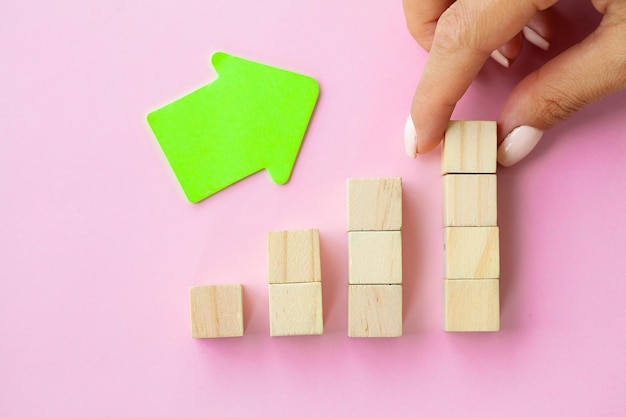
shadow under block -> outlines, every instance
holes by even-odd
[[[348,337],[402,337],[402,285],[348,285]]]
[[[271,232],[267,233],[268,257],[268,275],[270,284],[279,283],[290,283],[321,282],[319,229],[309,229],[307,230],[295,230]]]
[[[323,333],[323,318],[322,289],[321,282],[312,282],[308,283],[269,284],[269,291],[270,336],[318,335]]]
[[[500,269],[499,242],[499,227],[445,227],[444,232],[444,279],[499,279]]]
[[[401,178],[396,177],[392,178],[353,178],[347,180],[347,231],[388,230],[400,230],[402,225],[402,189]]]
[[[211,338],[243,336],[244,331],[243,322],[243,318],[242,285],[213,285],[209,286],[198,286],[190,288],[190,301],[192,336],[194,338]]]
[[[402,284],[402,244],[400,231],[354,231],[348,233],[349,257],[349,284]]]
[[[451,121],[448,125],[442,145],[442,174],[455,173],[472,173],[495,174],[497,157],[497,130],[495,121]]]
[[[444,227],[451,226],[497,226],[497,182],[495,174],[448,174],[443,177],[443,211]]]
[[[479,331],[498,331],[500,327],[499,284],[499,279],[463,280],[455,280],[444,280],[444,330],[452,332]]]

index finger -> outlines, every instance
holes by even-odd
[[[417,153],[425,153],[436,147],[442,139],[448,122],[456,104],[463,95],[493,50],[515,37],[537,12],[553,5],[558,0],[523,0],[512,3],[508,0],[488,0],[482,1],[458,0],[443,13],[438,21],[431,49],[414,96],[411,108],[411,115],[415,128]]]

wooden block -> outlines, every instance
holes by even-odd
[[[213,338],[243,336],[244,331],[243,318],[242,285],[211,285],[209,286],[196,286],[190,288],[190,301],[192,336],[194,338]]]
[[[347,205],[348,231],[387,230],[400,230],[402,223],[402,195],[401,178],[355,178],[347,180]]]
[[[444,226],[497,226],[497,184],[496,175],[492,174],[448,174],[443,177],[443,210]]]
[[[446,227],[444,231],[444,279],[499,279],[500,269],[499,244],[499,227]]]
[[[355,231],[348,233],[349,255],[349,284],[402,284],[402,244],[400,231]]]
[[[321,281],[320,254],[319,233],[319,229],[309,229],[307,230],[295,230],[272,232],[267,233],[268,257],[268,271],[269,283],[290,283],[317,282]]]
[[[499,294],[499,279],[463,280],[455,280],[444,280],[444,300],[445,322],[444,327],[446,331],[456,332],[477,331],[498,331],[500,327]]]
[[[270,336],[318,335],[323,333],[323,318],[322,289],[321,282],[312,282],[308,283],[269,284]]]
[[[442,174],[455,173],[496,173],[497,147],[497,130],[495,121],[450,121],[447,128],[442,146]]]
[[[402,285],[348,285],[348,337],[398,337],[402,335]]]

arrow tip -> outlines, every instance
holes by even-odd
[[[223,61],[229,57],[230,55],[224,52],[219,51],[214,53],[211,57],[211,63],[214,68],[217,68],[220,64]]]
[[[316,80],[311,77],[300,74],[296,74],[299,80],[298,83],[297,94],[293,94],[292,98],[292,104],[298,103],[292,107],[288,119],[281,122],[289,127],[282,133],[285,135],[282,139],[280,146],[275,148],[273,153],[269,155],[270,159],[266,168],[270,176],[275,183],[281,185],[288,182],[294,167],[302,142],[303,141],[319,95],[319,85]]]

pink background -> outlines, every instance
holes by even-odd
[[[499,168],[499,217],[502,253],[502,331],[494,334],[449,334],[442,332],[442,277],[441,198],[438,151],[412,160],[404,155],[402,132],[412,94],[426,56],[407,34],[400,1],[323,2],[308,0],[149,2],[108,1],[4,2],[0,7],[0,195],[0,416],[102,416],[309,415],[623,416],[626,412],[626,216],[626,135],[623,92],[591,106],[547,134],[530,158],[510,169]],[[277,187],[263,171],[196,205],[187,202],[146,122],[146,113],[209,82],[214,76],[208,58],[219,50],[311,75],[321,83],[320,99],[290,182]],[[346,337],[347,249],[345,233],[345,179],[360,176],[402,176],[404,183],[404,336],[398,339],[356,340]],[[269,338],[264,234],[271,230],[310,227],[321,230],[325,334],[318,337]],[[601,18],[585,0],[561,4],[560,31],[550,54],[528,46],[510,71],[489,62],[454,114],[458,119],[495,119],[511,86],[548,57],[587,34]],[[194,340],[190,337],[188,286],[213,283],[243,283],[246,335],[236,339]]]

